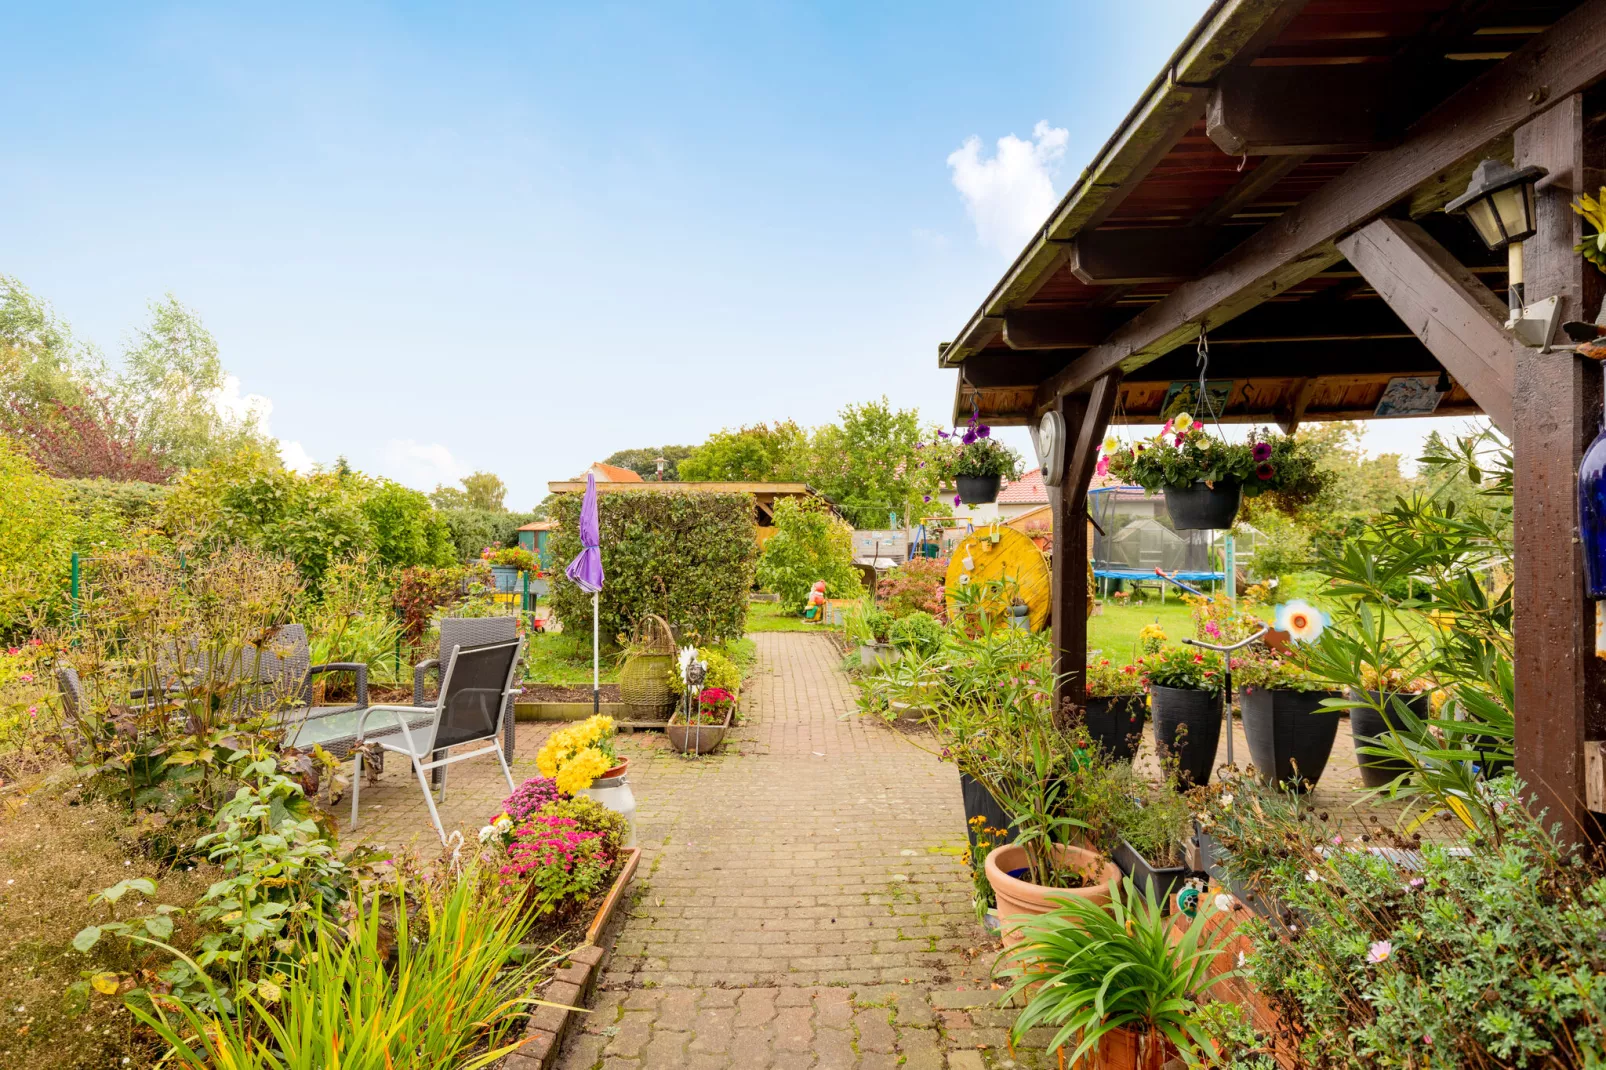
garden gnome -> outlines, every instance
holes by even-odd
[[[825,593],[826,585],[825,581],[817,581],[812,587],[809,593],[803,617],[808,620],[817,621],[822,618],[826,597]]]

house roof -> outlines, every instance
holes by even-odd
[[[557,526],[555,521],[548,520],[532,522],[521,526],[515,530],[522,531],[541,531],[552,530]]]
[[[600,480],[615,483],[644,483],[643,477],[634,470],[601,462],[595,462],[588,468],[587,472],[594,472]],[[583,482],[586,472],[582,472],[574,481]]]
[[[1532,115],[1522,108],[1491,126],[1476,102],[1494,99],[1503,59],[1520,50],[1528,62],[1546,45],[1547,28],[1587,8],[1576,0],[1261,0],[1216,0],[952,341],[938,346],[938,366],[959,369],[954,413],[1002,424],[1032,423],[1063,384],[1076,391],[1117,357],[1122,372],[1112,422],[1146,424],[1193,403],[1186,386],[1200,377],[1194,351],[1201,323],[1209,330],[1209,378],[1221,383],[1222,422],[1280,422],[1371,417],[1392,378],[1439,376],[1439,361],[1337,249],[1336,240],[1379,213],[1343,197],[1365,180],[1376,191],[1404,190],[1382,213],[1409,217],[1497,295],[1507,289],[1506,257],[1483,249],[1465,222],[1437,211],[1463,188],[1479,157],[1510,153],[1509,129]],[[1457,378],[1438,400],[1435,415],[1475,414],[1481,407]],[[1468,150],[1452,165],[1428,167],[1424,146],[1433,138]],[[1284,245],[1301,247],[1262,272]],[[1536,99],[1555,101],[1561,91],[1547,84]]]
[[[1040,467],[1024,473],[1020,479],[1008,483],[1000,492],[997,499],[997,504],[1047,504],[1048,498]]]

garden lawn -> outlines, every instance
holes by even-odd
[[[1158,623],[1171,643],[1176,643],[1194,634],[1190,609],[1178,600],[1169,600],[1163,606],[1157,599],[1140,606],[1122,606],[1105,601],[1102,612],[1089,619],[1088,651],[1098,651],[1113,661],[1128,662],[1136,655],[1139,631],[1148,624]]]
[[[558,685],[579,684],[590,685],[592,678],[592,638],[589,628],[583,632],[537,633],[529,635],[524,658],[524,680]],[[617,683],[620,666],[618,651],[610,651],[604,646],[600,661],[600,683]]]
[[[749,603],[746,629],[748,633],[763,632],[817,631],[822,632],[827,630],[824,626],[802,619],[797,613],[786,610],[779,602],[756,602]]]

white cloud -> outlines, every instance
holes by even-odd
[[[1022,140],[1011,134],[997,139],[995,156],[983,160],[980,139],[973,135],[947,157],[954,185],[964,198],[981,243],[1012,255],[1044,224],[1056,201],[1052,178],[1068,142],[1068,130],[1040,121],[1034,127],[1031,141]]]
[[[429,491],[439,484],[451,485],[470,473],[469,469],[457,461],[445,445],[438,443],[425,444],[409,439],[392,439],[385,446],[385,462],[388,475],[405,484]]]
[[[236,376],[227,374],[223,387],[212,394],[213,407],[229,421],[242,424],[253,424],[266,436],[271,436],[270,418],[274,407],[272,400],[261,394],[242,394],[241,380]],[[316,463],[299,442],[279,439],[278,444],[281,460],[287,469],[303,473],[310,472]]]

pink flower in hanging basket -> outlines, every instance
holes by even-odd
[[[1258,464],[1269,461],[1273,451],[1271,444],[1264,442],[1256,442],[1252,448],[1252,459]]]

